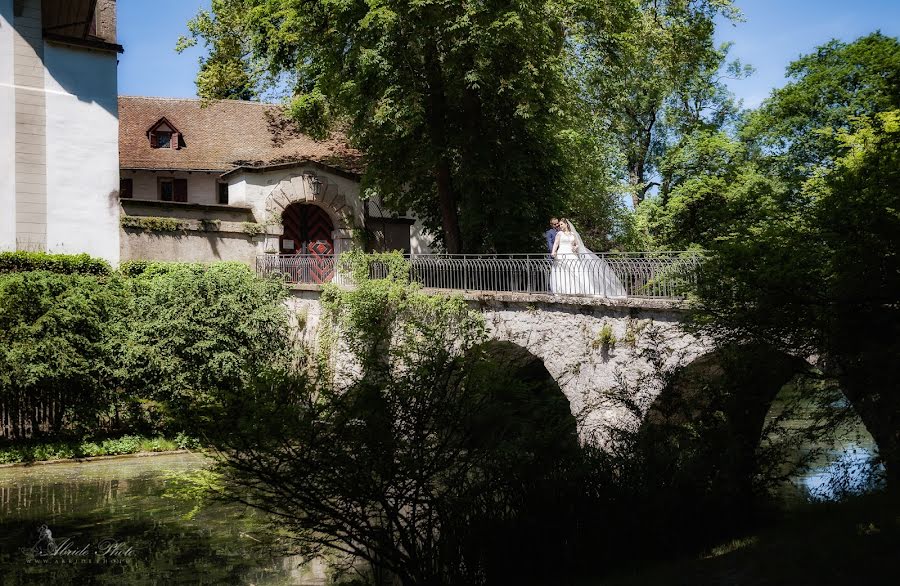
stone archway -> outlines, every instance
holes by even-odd
[[[277,183],[265,201],[266,216],[269,221],[281,223],[284,212],[292,203],[305,203],[317,205],[326,211],[334,228],[332,235],[335,253],[339,254],[350,249],[352,244],[351,228],[354,226],[353,209],[339,189],[337,184],[329,181],[327,177],[318,174],[321,185],[318,195],[314,193],[309,177],[301,174],[293,174]],[[279,248],[276,240],[271,248]]]
[[[672,494],[672,505],[710,512],[704,519],[714,523],[728,519],[737,524],[742,523],[757,497],[754,475],[759,470],[758,449],[769,409],[781,389],[796,377],[809,372],[810,363],[763,345],[737,345],[718,349],[700,356],[670,374],[649,408],[633,443],[654,486],[665,487]]]

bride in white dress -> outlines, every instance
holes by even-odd
[[[626,290],[609,264],[584,246],[583,242],[571,222],[566,219],[560,219],[560,229],[555,238],[551,255],[554,259],[550,277],[551,293],[563,294],[593,295],[611,297],[626,297]]]

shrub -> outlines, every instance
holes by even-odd
[[[0,274],[0,404],[9,412],[27,414],[24,426],[17,417],[10,437],[132,431],[151,435],[194,427],[187,408],[212,399],[216,389],[242,381],[248,361],[285,361],[290,351],[287,311],[282,302],[286,292],[281,284],[260,279],[241,263],[197,264],[136,261],[124,264],[120,272],[102,276],[29,271]],[[63,406],[56,418],[48,417],[35,407],[51,404]]]
[[[0,252],[0,273],[6,273],[36,271],[45,271],[62,274],[108,275],[113,270],[105,260],[91,257],[87,254],[70,255],[39,252],[15,251],[17,252]]]
[[[125,386],[141,390],[141,396],[166,404],[172,423],[180,422],[178,429],[192,429],[196,423],[193,418],[207,403],[214,403],[218,389],[240,386],[245,379],[248,363],[287,360],[290,348],[287,310],[282,301],[287,293],[281,283],[259,279],[246,265],[239,263],[218,263],[209,265],[180,263],[151,263],[127,282],[134,301],[134,319],[122,334],[121,346],[122,368]]]
[[[32,433],[58,433],[64,424],[93,427],[108,410],[113,397],[116,356],[111,342],[114,327],[122,321],[126,307],[126,292],[119,278],[56,274],[44,271],[34,271],[0,275],[0,401],[9,412],[26,412]],[[37,405],[61,404],[61,412],[49,426],[38,418]],[[12,434],[19,435],[24,431],[16,421]]]
[[[254,222],[242,222],[242,229],[244,233],[251,237],[259,235],[265,233],[265,226],[262,224]]]
[[[186,230],[188,226],[188,222],[174,218],[147,216],[122,216],[120,221],[121,227],[143,230],[153,232],[170,232]]]

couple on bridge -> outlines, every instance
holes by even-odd
[[[610,264],[586,247],[574,226],[568,219],[550,218],[550,229],[544,233],[551,262],[549,285],[550,291],[555,294],[594,295],[608,297],[626,297],[626,291]]]

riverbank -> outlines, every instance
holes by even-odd
[[[585,582],[582,586],[625,586],[679,584],[754,586],[777,584],[872,584],[894,584],[900,576],[900,499],[883,494],[875,494],[838,503],[825,503],[805,506],[792,513],[776,524],[721,544],[698,556],[656,564],[637,565],[601,581]]]
[[[174,438],[127,435],[116,438],[91,439],[13,444],[0,446],[0,468],[43,463],[83,461],[106,457],[155,453],[180,453],[199,448],[199,441],[183,434],[178,434]]]

